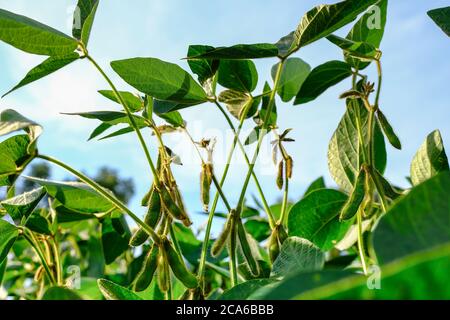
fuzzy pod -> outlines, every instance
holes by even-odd
[[[291,156],[288,156],[286,160],[286,171],[288,179],[291,179],[293,174],[293,168],[294,164],[293,160]]]
[[[280,253],[280,246],[279,241],[278,230],[279,229],[275,228],[272,233],[270,237],[268,245],[269,251],[269,256],[272,263],[274,262],[279,255]]]
[[[230,235],[232,223],[233,222],[232,215],[236,214],[235,213],[235,212],[236,211],[232,210],[229,215],[227,220],[222,231],[219,235],[218,237],[213,244],[211,250],[211,255],[214,257],[218,257],[221,253],[223,250]]]
[[[158,272],[158,284],[162,292],[167,292],[169,291],[170,281],[170,271],[169,266],[165,252],[164,248],[160,248],[159,253],[158,260],[158,264],[157,268]]]
[[[257,276],[259,274],[259,270],[257,262],[254,257],[247,237],[247,233],[242,223],[242,219],[241,221],[240,217],[237,221],[237,231],[240,245],[245,259],[253,275]]]
[[[157,188],[153,188],[150,198],[149,198],[147,214],[146,214],[144,222],[148,225],[153,229],[156,227],[160,220],[162,215],[161,212],[162,212],[161,197],[159,193],[156,189]]]
[[[141,270],[137,276],[134,288],[135,288],[135,291],[139,292],[143,291],[149,287],[152,281],[153,277],[158,265],[159,247],[154,244],[148,253],[146,257]]]
[[[187,268],[183,260],[172,245],[169,240],[165,239],[163,243],[164,250],[167,258],[168,263],[172,271],[178,280],[179,280],[188,288],[195,289],[198,285],[198,281],[195,275],[192,274]]]
[[[144,244],[149,238],[149,236],[145,230],[141,228],[137,229],[130,239],[129,244],[130,246],[134,247],[138,247]]]
[[[168,213],[176,220],[182,221],[187,219],[187,215],[182,211],[173,198],[170,194],[166,187],[162,187],[160,191],[161,197],[161,201],[165,208]]]
[[[361,168],[359,173],[353,190],[344,206],[341,211],[339,220],[343,221],[348,220],[354,217],[357,213],[365,197],[366,191],[365,193],[366,187],[366,172],[365,168]]]
[[[403,149],[402,148],[401,142],[391,125],[384,114],[378,108],[377,114],[380,125],[385,135],[388,139],[391,145],[395,148],[399,150]]]
[[[34,280],[35,282],[39,282],[42,278],[44,274],[45,270],[43,266],[41,266],[43,265],[39,266],[34,276]]]
[[[201,198],[204,210],[205,211],[207,212],[209,208],[210,196],[210,192],[212,181],[212,177],[213,171],[212,164],[208,163],[206,163],[202,165],[201,175],[200,180],[201,178]]]
[[[283,188],[284,182],[284,162],[282,161],[280,161],[278,167],[278,169],[276,181],[277,186],[280,190]]]

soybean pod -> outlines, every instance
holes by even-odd
[[[241,218],[237,218],[237,231],[241,248],[245,259],[253,275],[257,276],[259,273],[258,265],[253,255],[250,245],[248,241],[247,234],[244,226],[243,226]]]
[[[198,280],[187,268],[183,260],[172,245],[168,239],[163,240],[163,246],[167,259],[169,265],[176,278],[182,282],[186,287],[192,289],[197,288],[198,284]]]
[[[155,243],[148,253],[145,259],[143,266],[141,270],[137,276],[135,284],[135,291],[139,292],[143,291],[148,288],[152,281],[153,277],[158,265],[159,248]]]
[[[229,215],[227,220],[224,226],[224,228],[215,241],[211,249],[211,254],[213,257],[217,257],[220,255],[223,250],[228,239],[230,234],[232,221],[232,216],[236,214],[234,210],[232,210]]]
[[[158,283],[161,290],[161,291],[165,293],[169,291],[170,283],[170,271],[167,259],[164,248],[160,248],[159,252],[158,261],[158,268],[157,266],[158,274]]]
[[[363,201],[365,196],[366,174],[366,170],[363,166],[360,171],[357,178],[355,185],[352,192],[343,208],[342,208],[340,216],[340,220],[343,221],[348,220],[354,217],[357,213]]]

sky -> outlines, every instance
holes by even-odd
[[[274,42],[295,29],[303,14],[314,6],[331,0],[231,0],[225,1],[139,0],[129,1],[110,0],[101,2],[91,36],[89,51],[122,90],[135,91],[117,77],[109,66],[110,61],[134,57],[155,57],[177,64],[189,71],[186,61],[182,60],[190,44],[206,44],[214,46],[225,46],[243,43]],[[419,0],[390,0],[386,30],[382,45],[384,78],[380,105],[402,141],[403,150],[399,151],[388,146],[388,164],[386,175],[395,185],[408,186],[405,177],[409,175],[409,166],[416,151],[431,131],[440,129],[446,148],[450,150],[450,95],[449,86],[450,58],[450,40],[425,14],[428,10],[449,5],[448,0],[423,1]],[[108,89],[107,84],[87,61],[78,61],[70,66],[0,100],[0,110],[12,108],[44,126],[45,132],[39,142],[40,152],[60,159],[87,173],[94,174],[99,167],[106,165],[119,170],[122,176],[133,178],[137,188],[137,195],[129,206],[141,216],[144,212],[138,203],[153,181],[146,161],[135,136],[131,134],[112,140],[86,142],[97,122],[64,115],[60,113],[106,110],[120,110],[119,106],[106,100],[98,94],[97,90]],[[295,161],[294,176],[290,187],[292,201],[298,201],[310,182],[323,175],[330,187],[335,184],[328,172],[327,159],[328,144],[345,110],[345,104],[336,98],[350,86],[348,80],[330,89],[314,102],[299,106],[277,102],[280,129],[294,128],[290,136],[297,141],[286,146]],[[195,214],[201,209],[199,176],[200,162],[186,137],[181,134],[174,134],[165,137],[167,144],[180,155],[184,166],[174,168],[174,172],[197,227],[204,222],[206,216]],[[206,104],[181,111],[195,140],[216,137],[216,173],[221,173],[229,145],[224,137],[228,125],[213,105]],[[12,1],[0,0],[0,8],[25,15],[69,34],[76,0],[18,0]],[[24,53],[0,42],[0,93],[6,92],[23,78],[26,73],[45,58]],[[342,60],[342,52],[325,39],[307,47],[295,54],[314,67],[330,60]],[[271,165],[270,152],[267,142],[260,158],[260,164],[256,169],[270,204],[282,196],[275,186],[275,167]],[[234,204],[237,200],[247,169],[240,156],[232,167],[224,189]],[[276,61],[272,59],[256,60],[259,74],[259,91],[270,76],[270,70]],[[149,133],[145,135],[154,156],[156,143]],[[366,72],[374,82],[375,74],[373,66]],[[62,171],[54,169],[57,179],[68,175]],[[345,36],[349,27],[339,30],[338,35]],[[244,129],[247,134],[252,127],[250,122]],[[248,194],[256,193],[252,184]]]

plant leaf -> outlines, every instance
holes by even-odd
[[[428,11],[428,14],[430,17],[444,32],[446,34],[450,37],[450,7],[443,7],[445,8],[441,8]]]
[[[431,248],[450,241],[450,227],[449,223],[450,209],[450,198],[448,190],[450,190],[450,172],[444,172],[412,189],[406,196],[399,199],[382,219],[374,233],[374,247],[380,261],[386,263],[415,252],[429,249]]]
[[[354,185],[362,163],[362,152],[359,147],[359,142],[356,118],[359,112],[362,130],[365,143],[367,144],[368,140],[368,113],[359,100],[349,100],[347,109],[345,114],[333,136],[329,146],[328,157],[328,164],[331,175],[340,188],[347,192],[351,192]],[[378,124],[376,122],[374,131],[375,157],[375,166],[380,173],[383,173],[386,167],[386,149],[384,137]]]
[[[0,202],[1,205],[8,213],[14,220],[19,220],[24,217],[28,218],[39,203],[45,195],[46,192],[43,187],[30,191],[9,199]]]
[[[0,40],[11,45],[20,50],[34,54],[52,56],[64,56],[73,52],[78,46],[78,42],[74,39],[50,27],[24,16],[18,15],[0,8]]]
[[[295,50],[294,44],[295,40],[295,35],[294,37],[295,32],[294,31],[281,38],[280,39],[275,45],[278,49],[280,57],[285,58],[294,50]]]
[[[8,186],[12,185],[18,176],[23,170],[22,165],[29,161],[30,157],[27,151],[30,141],[29,137],[26,135],[18,135],[10,138],[0,143],[0,186]]]
[[[270,226],[269,225],[267,221],[263,220],[258,220],[250,219],[252,220],[247,220],[244,224],[246,230],[256,241],[261,242],[265,240],[270,236],[271,232]]]
[[[2,98],[16,90],[25,86],[31,83],[41,79],[59,70],[75,61],[79,59],[80,57],[78,53],[73,52],[65,56],[56,56],[50,57],[27,73],[27,75],[14,87],[9,91],[2,96]]]
[[[325,189],[326,187],[325,181],[323,177],[319,177],[319,178],[312,182],[305,192],[304,197],[313,192],[320,189]]]
[[[305,14],[302,19],[294,34],[296,47],[298,49],[327,36],[337,30],[356,19],[358,15],[364,11],[371,5],[377,2],[379,0],[368,0],[364,1],[356,0],[347,0],[331,5],[320,5],[314,8]]]
[[[267,43],[260,43],[256,44],[240,44],[229,47],[216,47],[218,48],[211,47],[205,52],[200,53],[196,55],[189,55],[187,59],[206,59],[229,60],[234,60],[253,59],[274,57],[278,56],[279,51],[276,45]]]
[[[42,300],[51,300],[56,301],[71,300],[69,301],[78,300],[83,300],[81,296],[80,296],[74,291],[64,287],[51,287],[47,289],[42,298]]]
[[[339,83],[343,80],[349,77],[352,73],[351,66],[345,62],[337,61],[329,61],[313,69],[302,85],[298,93],[294,102],[294,105],[303,104],[314,100],[331,87]]]
[[[108,266],[111,264],[128,249],[131,236],[130,231],[123,216],[119,214],[110,218],[109,217],[102,221],[102,226],[101,230],[102,234],[102,245],[105,262]]]
[[[239,284],[223,293],[218,300],[245,300],[254,293],[258,289],[278,282],[274,279],[256,279],[254,280],[246,281],[246,282]]]
[[[120,95],[132,112],[138,112],[143,110],[144,108],[144,102],[141,98],[136,95],[129,92],[123,91],[119,91]],[[117,98],[114,92],[110,90],[100,90],[99,93],[106,98],[119,104],[120,104],[120,102]]]
[[[143,300],[138,295],[128,289],[121,286],[111,281],[104,279],[97,280],[98,286],[104,297],[108,300]]]
[[[222,60],[219,67],[218,79],[218,83],[224,87],[232,90],[250,93],[255,90],[258,82],[258,75],[256,67],[253,61],[249,60]]]
[[[218,100],[226,105],[229,112],[237,119],[241,119],[242,112],[248,105],[252,101],[252,97],[246,93],[240,91],[230,90],[225,90],[219,94]],[[248,112],[246,118],[252,117],[254,113]]]
[[[31,155],[33,153],[33,149],[38,138],[42,133],[43,129],[40,125],[26,118],[14,110],[10,109],[6,109],[0,113],[0,136],[6,135],[17,131],[22,130],[26,131],[30,139],[28,151]]]
[[[344,38],[335,35],[331,35],[327,37],[329,41],[341,48],[344,52],[346,57],[353,58],[358,58],[366,62],[374,60],[379,59],[381,55],[375,46],[365,42],[358,42]]]
[[[115,72],[124,80],[139,91],[157,99],[174,102],[189,104],[199,104],[207,101],[206,93],[200,85],[189,74],[176,64],[169,63],[155,58],[134,58],[125,60],[113,61],[111,65]]]
[[[320,249],[308,240],[297,237],[289,237],[283,244],[279,255],[273,264],[271,275],[275,277],[283,277],[293,273],[300,272],[318,271],[322,269],[325,263],[325,255]]]
[[[19,232],[17,228],[13,225],[4,220],[0,219],[0,264],[2,263],[7,256],[11,248],[19,235]]]
[[[311,70],[311,66],[299,58],[289,58],[285,60],[285,64],[282,71],[278,89],[278,94],[283,102],[287,102],[296,96],[300,89],[300,88],[308,76]],[[275,79],[275,78],[279,63],[272,68],[272,78]]]
[[[99,4],[99,0],[79,0],[74,15],[74,19],[72,31],[73,37],[83,42],[86,47],[89,40],[92,27],[95,17],[96,12]]]
[[[84,183],[72,182],[58,182],[35,178],[28,177],[26,178],[44,187],[49,196],[57,200],[68,209],[76,211],[80,213],[88,213],[92,214],[97,213],[103,213],[107,212],[113,208],[113,206],[110,202],[106,200],[90,187]]]
[[[201,45],[190,45],[188,51],[188,63],[190,68],[192,72],[198,76],[199,82],[203,85],[210,79],[214,77],[218,70],[219,64],[219,60],[210,60],[197,57],[200,56],[215,49],[214,47]],[[195,58],[190,59],[194,56]]]
[[[30,216],[26,221],[26,227],[30,229],[32,231],[41,234],[45,235],[52,236],[52,233],[49,221],[44,217],[39,214],[39,210],[34,212],[30,215]]]
[[[379,48],[384,34],[387,17],[388,0],[380,0],[363,15],[349,32],[346,38],[356,42],[365,42],[377,48]],[[358,70],[364,70],[370,63],[345,55],[345,61]]]
[[[351,225],[353,221],[343,222],[339,222],[339,214],[347,199],[346,195],[338,191],[330,189],[321,189],[311,193],[292,207],[289,213],[288,224],[289,236],[297,236],[309,240],[322,250],[326,251],[332,248],[344,237]]]
[[[414,186],[415,186],[433,177],[439,173],[445,171],[449,171],[449,165],[447,156],[445,152],[443,141],[439,130],[436,130],[429,134],[424,142],[417,152],[411,164],[411,179]]]

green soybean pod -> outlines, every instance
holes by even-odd
[[[341,211],[340,216],[340,220],[343,221],[348,220],[354,217],[357,213],[365,197],[366,173],[365,168],[361,168],[359,173],[353,190],[344,206]]]
[[[281,160],[278,166],[278,170],[276,182],[277,186],[280,190],[283,188],[284,182],[284,162],[282,161]]]
[[[162,187],[160,193],[161,191],[161,200],[168,213],[175,219],[181,221],[185,220],[186,218],[186,214],[181,210],[172,197],[166,187]]]
[[[400,140],[393,129],[391,125],[383,113],[378,108],[377,114],[380,125],[384,133],[393,147],[399,150],[403,149],[402,148],[401,142]]]
[[[201,176],[201,198],[203,206],[204,211],[208,211],[209,204],[210,200],[210,191],[212,180],[212,166],[210,163],[206,163],[202,165]]]
[[[293,168],[294,164],[293,160],[291,156],[288,156],[286,160],[286,172],[288,179],[291,179],[293,174]]]
[[[188,288],[195,289],[198,285],[198,281],[195,275],[192,274],[187,268],[183,260],[172,245],[169,240],[165,239],[163,242],[164,249],[166,254],[168,263],[172,271],[177,278]]]
[[[222,231],[219,235],[218,237],[213,244],[211,250],[211,255],[214,257],[218,257],[223,250],[228,239],[230,235],[232,223],[232,218],[230,217],[235,214],[235,210],[232,210],[229,215],[227,220]]]
[[[130,246],[134,247],[138,247],[145,243],[149,238],[149,235],[141,228],[139,228],[132,236],[130,239],[129,244]]]
[[[161,213],[162,209],[161,202],[161,197],[159,193],[156,189],[157,188],[153,188],[149,201],[148,205],[148,209],[144,222],[152,228],[154,229],[157,225],[161,218]]]
[[[141,270],[138,274],[136,278],[135,287],[135,291],[139,292],[143,291],[148,288],[152,281],[153,277],[158,265],[159,247],[154,244],[148,253],[146,257],[143,265]]]
[[[237,231],[239,239],[239,241],[244,257],[252,273],[253,273],[256,277],[259,273],[258,265],[253,255],[249,242],[248,243],[247,233],[244,226],[243,227],[242,221],[239,217],[237,220]]]
[[[165,252],[164,248],[160,248],[159,252],[158,261],[158,268],[157,266],[158,274],[158,283],[160,288],[162,292],[167,292],[169,291],[170,281],[170,271],[169,266]]]
[[[280,252],[280,247],[278,234],[278,230],[276,227],[273,231],[269,240],[269,256],[272,263],[275,261],[278,256]]]

